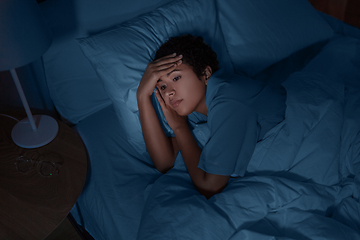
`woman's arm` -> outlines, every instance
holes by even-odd
[[[226,176],[207,173],[198,167],[200,156],[202,151],[196,142],[188,126],[184,126],[183,128],[179,128],[174,131],[177,143],[182,155],[190,176],[194,184],[197,188],[199,192],[207,198],[209,198],[215,194],[221,192],[226,186],[230,176]]]
[[[144,138],[147,149],[152,160],[157,170],[164,173],[173,167],[177,152],[175,152],[172,142],[165,134],[161,126],[151,101],[151,97],[147,98],[144,97],[143,99],[138,98],[138,103],[140,120],[142,128]]]
[[[137,98],[140,120],[146,146],[150,156],[155,166],[160,172],[164,173],[173,167],[177,152],[177,148],[173,143],[173,141],[166,136],[161,126],[151,101],[151,96],[156,84],[160,77],[174,70],[177,65],[182,64],[179,61],[180,57],[173,54],[159,59],[148,64],[140,83],[137,92]]]
[[[190,176],[194,184],[197,188],[199,192],[207,198],[209,198],[215,194],[221,192],[226,186],[230,176],[226,176],[208,173],[199,168],[198,167],[200,156],[202,151],[198,145],[192,134],[186,121],[173,110],[167,107],[165,103],[157,91],[156,95],[161,106],[165,116],[170,126],[174,130],[176,144],[182,155]]]

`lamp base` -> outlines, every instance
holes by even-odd
[[[23,119],[16,124],[12,130],[11,135],[14,143],[20,147],[25,148],[37,148],[45,145],[51,142],[57,135],[59,127],[57,121],[53,118],[49,116],[45,115],[34,115],[33,117],[37,127],[38,128],[34,131],[32,128],[28,118]]]

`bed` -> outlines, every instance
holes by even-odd
[[[40,4],[43,14],[53,33],[53,43],[43,57],[43,62],[47,86],[57,112],[81,135],[89,156],[89,167],[86,185],[71,213],[79,225],[83,226],[95,239],[330,239],[360,239],[360,205],[359,201],[360,177],[360,30],[316,10],[305,0],[258,0],[254,1],[206,0],[134,0],[130,1],[110,0],[48,0]],[[163,175],[155,169],[148,154],[143,140],[136,101],[136,89],[145,68],[159,46],[170,37],[188,33],[201,36],[217,53],[220,63],[220,71],[232,78],[272,81],[282,83],[287,93],[285,119],[270,130],[256,146],[243,177],[231,178],[226,188],[208,200],[198,192],[192,183],[181,156],[176,159],[174,168]],[[206,143],[209,133],[206,121],[194,124],[193,133],[201,146]],[[159,119],[163,121],[160,111]]]

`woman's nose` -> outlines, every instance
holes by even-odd
[[[166,95],[171,96],[175,95],[175,90],[172,86],[168,86],[166,89]]]

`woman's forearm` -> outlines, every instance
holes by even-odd
[[[198,168],[198,165],[201,153],[202,152],[200,148],[197,144],[189,128],[187,126],[182,128],[176,129],[174,131],[178,147],[181,152],[182,155],[185,163],[188,169],[188,171],[191,177],[195,184],[199,183],[203,180],[205,173],[202,169]]]
[[[155,166],[160,172],[164,173],[173,167],[175,158],[177,153],[174,150],[171,140],[167,137],[162,128],[159,121],[151,101],[151,97],[147,96],[142,98],[138,96],[138,104],[140,120],[144,137],[145,143],[150,156]]]
[[[176,129],[174,131],[177,143],[182,155],[190,176],[194,184],[197,188],[200,193],[209,199],[213,195],[222,191],[228,182],[229,176],[223,176],[214,174],[210,174],[204,171],[198,167],[200,156],[202,151],[198,145],[191,132],[187,126],[182,128]]]

